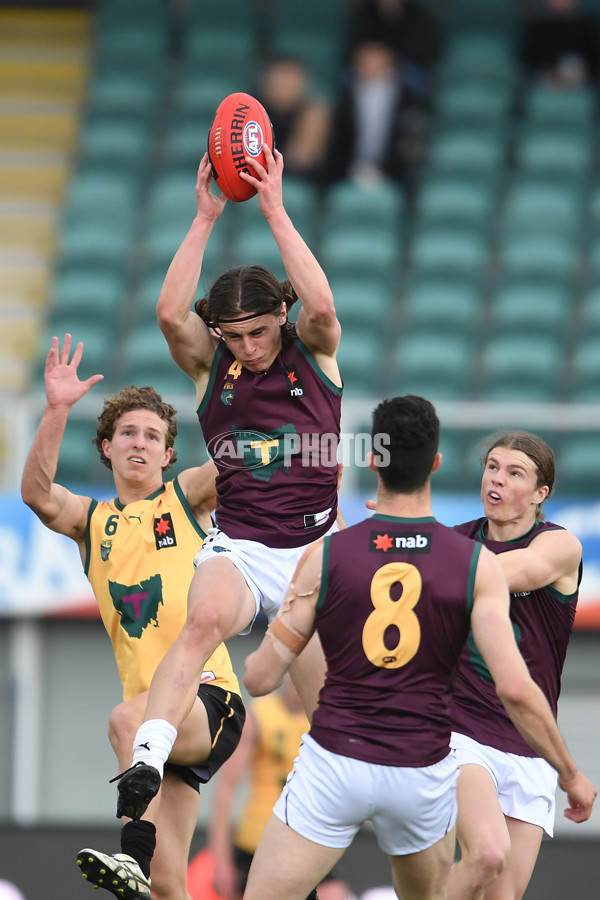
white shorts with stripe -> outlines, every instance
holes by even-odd
[[[270,623],[273,620],[283,600],[288,586],[292,579],[300,558],[312,541],[300,547],[288,548],[273,548],[256,541],[229,538],[222,530],[210,529],[204,542],[194,561],[195,568],[209,559],[219,556],[228,558],[244,577],[256,601],[256,616],[261,609]],[[336,521],[326,534],[331,534],[339,530]],[[253,622],[240,633],[245,634],[250,632]]]
[[[528,757],[502,751],[487,745],[481,744],[467,736],[453,732],[451,736],[451,746],[455,754],[457,765],[473,764],[480,765],[488,771],[496,786],[500,806],[504,815],[542,827],[549,836],[553,837],[556,799],[557,773],[553,767],[543,759],[538,757]]]
[[[436,843],[454,826],[457,812],[456,797],[457,768],[451,753],[437,764],[422,768],[396,767],[372,764],[330,752],[317,743],[309,734],[305,734],[293,768],[273,811],[278,818],[303,837],[326,847],[347,848],[362,825],[368,822],[372,824],[380,849],[390,856],[404,855],[422,851]]]

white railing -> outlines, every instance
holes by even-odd
[[[443,429],[477,430],[507,427],[520,427],[528,430],[549,429],[556,431],[600,431],[600,404],[559,404],[441,401],[435,404]],[[0,397],[0,490],[8,491],[18,489],[23,465],[44,405],[44,393],[37,392],[15,397]],[[346,398],[343,403],[342,429],[345,434],[353,434],[369,425],[372,411],[381,398]],[[96,392],[84,397],[71,411],[71,417],[96,419],[100,410],[101,400]],[[188,395],[167,398],[177,408],[179,422],[197,422],[195,411]],[[345,489],[352,489],[354,474],[351,467],[344,475]]]

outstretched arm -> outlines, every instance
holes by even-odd
[[[542,691],[532,679],[517,646],[508,613],[509,597],[506,583],[497,557],[485,548],[481,549],[475,584],[475,600],[471,617],[471,623],[474,639],[492,675],[498,695],[513,723],[534,750],[558,771],[560,787],[566,791],[570,805],[565,811],[565,816],[577,822],[588,820],[597,793],[593,785],[578,769],[565,744],[549,705]]]
[[[204,253],[215,222],[222,214],[226,201],[224,195],[214,196],[211,191],[212,171],[207,153],[203,156],[198,169],[196,187],[197,212],[189,230],[173,259],[166,274],[157,305],[157,316],[159,325],[167,341],[172,356],[181,369],[196,382],[203,371],[210,369],[216,341],[211,335],[204,322],[191,310],[200,277]]]
[[[295,290],[302,305],[297,321],[297,331],[299,336],[319,361],[318,356],[334,359],[341,333],[341,327],[336,315],[332,294],[326,275],[312,252],[294,226],[284,207],[282,186],[283,164],[282,154],[276,149],[272,152],[266,143],[263,147],[266,161],[266,169],[251,157],[246,157],[246,162],[255,171],[255,176],[241,172],[240,177],[254,185],[258,192],[259,207],[270,227],[280,252],[286,273]]]
[[[23,471],[21,490],[22,499],[50,529],[80,541],[84,534],[90,498],[74,494],[62,486],[54,483],[60,450],[70,408],[97,383],[104,377],[98,374],[81,381],[78,377],[77,371],[83,352],[83,343],[78,344],[69,363],[72,335],[66,334],[61,349],[57,337],[53,337],[45,368],[46,405]]]

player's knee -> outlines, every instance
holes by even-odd
[[[201,645],[210,644],[215,646],[222,640],[228,629],[228,610],[224,609],[224,603],[208,599],[203,599],[190,608],[182,634],[185,641],[195,647]]]
[[[479,845],[472,868],[473,874],[474,886],[483,889],[502,873],[507,864],[510,852],[510,843],[501,840],[491,839]]]
[[[120,749],[131,748],[138,728],[141,722],[141,718],[135,715],[133,710],[130,704],[123,702],[113,709],[109,717],[108,728],[108,734],[110,742],[113,748],[118,755]]]

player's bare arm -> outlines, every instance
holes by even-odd
[[[260,209],[267,220],[279,248],[286,273],[296,292],[302,306],[298,315],[297,326],[298,335],[314,355],[322,369],[340,385],[340,380],[336,365],[331,367],[339,343],[341,328],[336,315],[332,294],[326,275],[308,246],[293,224],[284,207],[282,190],[283,156],[276,148],[272,154],[266,143],[263,148],[267,165],[266,169],[250,157],[246,160],[256,174],[256,178],[243,174],[244,179],[254,184],[257,189]]]
[[[475,598],[471,619],[473,636],[493,678],[498,695],[515,726],[536,752],[550,763],[558,772],[560,785],[567,793],[570,805],[564,815],[579,823],[588,819],[597,793],[592,783],[580,773],[566,746],[545,696],[533,680],[517,646],[508,613],[508,590],[498,558],[485,548],[481,549],[475,583]]]
[[[212,171],[206,153],[199,164],[196,187],[197,212],[188,232],[169,266],[157,303],[157,316],[159,325],[167,341],[172,356],[181,369],[196,382],[210,367],[218,339],[212,335],[206,325],[192,309],[201,272],[203,257],[215,221],[221,216],[227,198],[211,194]]]
[[[308,643],[315,630],[315,610],[320,588],[323,555],[322,540],[307,549],[300,560],[281,607],[267,631],[259,648],[246,658],[244,683],[250,694],[256,696],[267,694],[280,686],[287,671]]]
[[[22,499],[48,528],[71,538],[79,543],[83,540],[91,498],[71,493],[64,487],[54,482],[58,463],[60,448],[71,407],[98,382],[102,379],[102,375],[94,375],[84,381],[80,380],[77,373],[83,350],[83,343],[77,344],[70,362],[71,336],[66,334],[61,348],[57,337],[53,337],[45,368],[46,405],[23,471],[21,486]]]
[[[213,461],[209,460],[201,466],[187,469],[181,472],[178,477],[179,482],[194,515],[201,527],[206,531],[211,525],[211,513],[215,509],[217,497],[215,481],[217,473],[217,469]]]
[[[570,594],[577,589],[579,565],[582,557],[582,549],[580,541],[570,532],[564,530],[544,531],[536,537],[528,547],[509,551],[499,554],[498,558],[506,576],[511,591],[535,590],[550,585],[564,594]]]

